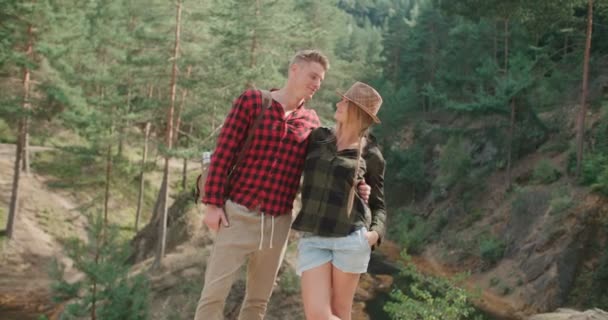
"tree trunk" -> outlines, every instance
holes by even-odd
[[[187,184],[187,178],[188,162],[188,158],[184,158],[183,161],[182,180],[182,190],[186,190]],[[191,135],[193,130],[193,126],[191,125],[189,125],[189,129],[188,133],[190,137]],[[190,138],[188,138],[186,147],[189,147],[190,143]]]
[[[569,41],[568,34],[567,32],[564,36],[564,41],[563,54],[562,58],[566,58],[566,57],[568,53],[568,48],[569,46],[568,39]]]
[[[9,239],[12,239],[14,230],[14,226],[19,209],[19,195],[20,175],[23,165],[23,170],[27,172],[29,171],[29,160],[26,161],[25,159],[28,130],[28,113],[19,120],[18,133],[15,155],[14,173],[13,178],[12,191],[6,228],[6,234]],[[29,99],[30,97],[31,73],[30,69],[26,66],[23,73],[23,100],[22,105],[23,109],[29,110],[31,107]],[[26,55],[31,58],[33,50],[33,28],[31,24],[27,28],[28,40],[28,45],[26,49]]]
[[[436,57],[435,59],[437,48],[436,40],[437,34],[435,21],[434,18],[431,27],[431,32],[432,38],[430,41],[429,55],[430,59],[430,73],[428,81],[430,85],[433,85],[436,75]],[[433,109],[433,97],[427,95],[425,100],[426,102],[426,110],[422,111],[428,112]]]
[[[180,30],[182,6],[181,0],[177,0],[176,17],[175,42],[174,48],[172,74],[170,86],[170,106],[167,113],[167,120],[166,137],[167,151],[171,150],[173,137],[173,121],[175,105],[177,70],[177,63],[179,51],[180,37]],[[168,196],[169,190],[169,168],[170,154],[165,154],[165,160],[163,178],[166,184],[163,197],[164,201],[162,219],[160,226],[160,238],[157,255],[153,267],[156,269],[160,267],[163,258],[165,254],[165,250],[167,233]]]
[[[125,123],[119,122],[118,133],[119,142],[118,143],[117,158],[122,158],[124,149],[125,132],[125,128],[131,127],[130,126],[130,121],[127,119]],[[126,112],[128,115],[131,111],[131,104],[130,106],[132,92],[131,91],[131,85],[132,87],[131,81],[131,77],[129,73],[128,87],[127,91]]]
[[[22,167],[21,169],[25,172],[23,173],[29,174],[30,172],[30,159],[29,144],[30,136],[29,131],[30,121],[29,116],[26,116],[26,118],[24,118],[23,129],[24,130],[23,145]]]
[[[499,22],[497,19],[494,23],[494,35],[493,39],[494,55],[494,59],[497,66],[501,65],[498,59],[498,38]]]
[[[19,124],[19,128],[16,148],[14,169],[12,191],[10,204],[7,224],[6,227],[6,234],[9,239],[12,239],[14,230],[14,225],[19,209],[19,192],[20,178],[21,168],[20,168],[22,160],[23,150],[24,131],[23,118]]]
[[[514,131],[515,123],[515,115],[516,113],[515,100],[513,97],[511,100],[511,104],[510,123],[508,137],[508,142],[507,149],[508,147],[507,158],[507,165],[506,174],[507,184],[507,188],[510,189],[512,185],[511,169],[512,165],[512,148]]]
[[[107,147],[106,160],[106,170],[104,200],[104,229],[108,224],[108,216],[110,192],[110,183],[112,168],[112,146],[110,142]]]
[[[259,20],[260,12],[260,0],[255,0],[255,21],[254,28],[252,31],[252,39],[250,49],[249,69],[253,69],[256,65],[256,59],[258,44],[257,24]],[[255,88],[255,84],[252,79],[248,79],[246,85],[247,88]]]
[[[144,145],[141,165],[140,176],[140,182],[138,194],[138,199],[136,212],[135,227],[134,227],[136,234],[138,231],[138,229],[141,212],[143,200],[145,182],[144,180],[145,164],[147,160],[148,144],[151,123],[147,121],[145,128]]]
[[[212,122],[211,123],[211,127],[212,133],[215,129],[216,127],[216,107],[214,104],[212,107],[211,118]]]
[[[513,139],[515,124],[516,109],[515,108],[515,99],[513,96],[510,101],[510,121],[508,137],[507,154],[507,163],[506,178],[507,188],[510,189],[512,184],[511,170],[512,164],[512,149]],[[506,18],[504,22],[504,69],[505,77],[508,78],[509,76],[509,18]]]
[[[30,166],[29,143],[29,114],[26,114],[23,123],[23,129],[24,133],[23,141],[22,170],[26,173],[30,173]],[[23,107],[29,111],[31,109],[31,105],[29,101],[30,86],[31,84],[30,78],[31,74],[30,70],[26,66],[24,73],[24,100]],[[33,60],[33,26],[30,24],[27,31],[28,37],[28,44],[26,50],[26,55],[28,59]]]
[[[152,213],[149,223],[155,223],[155,221],[161,219],[162,215],[162,210],[164,207],[165,200],[164,197],[163,197],[166,191],[167,187],[167,182],[163,175],[163,179],[162,179],[160,188],[158,192],[157,197]]]
[[[509,53],[509,18],[506,18],[504,22],[504,65],[505,75],[508,71]]]
[[[184,112],[186,99],[187,97],[188,91],[187,89],[183,89],[181,93],[182,93],[179,107],[178,108],[176,117],[175,122],[173,137],[174,137],[174,145],[177,146],[181,124],[181,120],[183,112]],[[189,78],[191,74],[192,69],[191,65],[187,67],[186,79],[187,78]]]
[[[579,178],[583,157],[583,145],[585,126],[585,121],[587,110],[586,102],[588,87],[588,78],[590,54],[592,32],[593,26],[592,17],[593,19],[593,0],[588,0],[588,13],[586,43],[584,55],[582,89],[580,110],[577,121],[577,134],[576,138],[577,142],[577,161],[576,174]]]
[[[397,84],[399,80],[399,71],[401,52],[401,47],[399,44],[393,58],[393,66],[394,68],[392,76],[393,80],[393,83]]]
[[[91,320],[96,320],[96,300],[97,286],[97,282],[95,278],[93,279],[92,288],[91,307]],[[97,264],[98,258],[96,255],[95,261]]]

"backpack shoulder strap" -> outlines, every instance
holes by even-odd
[[[256,129],[261,123],[263,116],[265,110],[270,108],[272,104],[272,97],[270,91],[264,90],[260,90],[262,98],[262,108],[249,129],[247,137],[238,155],[234,165],[232,171],[242,162],[245,152],[249,148],[253,138],[254,133]]]

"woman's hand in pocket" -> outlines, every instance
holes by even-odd
[[[365,235],[367,239],[368,243],[370,247],[376,244],[379,238],[379,234],[375,231],[367,231]]]

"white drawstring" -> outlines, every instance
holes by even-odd
[[[264,235],[264,213],[261,213],[261,224],[260,237],[260,241],[258,250],[262,250]]]
[[[274,226],[274,216],[271,216],[271,231],[270,240],[270,244],[269,248],[271,248],[271,250],[273,246],[273,242]]]
[[[258,250],[262,250],[263,246],[265,229],[264,226],[264,213],[261,213],[261,221],[260,240]],[[272,249],[273,247],[274,227],[275,223],[274,220],[274,216],[271,216],[271,228],[270,241],[269,248]]]

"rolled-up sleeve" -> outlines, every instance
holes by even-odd
[[[386,213],[384,191],[385,160],[379,150],[377,148],[374,152],[370,152],[366,158],[367,170],[365,176],[366,183],[370,185],[371,189],[370,197],[368,201],[372,216],[370,231],[376,231],[379,236],[378,244],[379,246],[385,235],[386,229]]]

